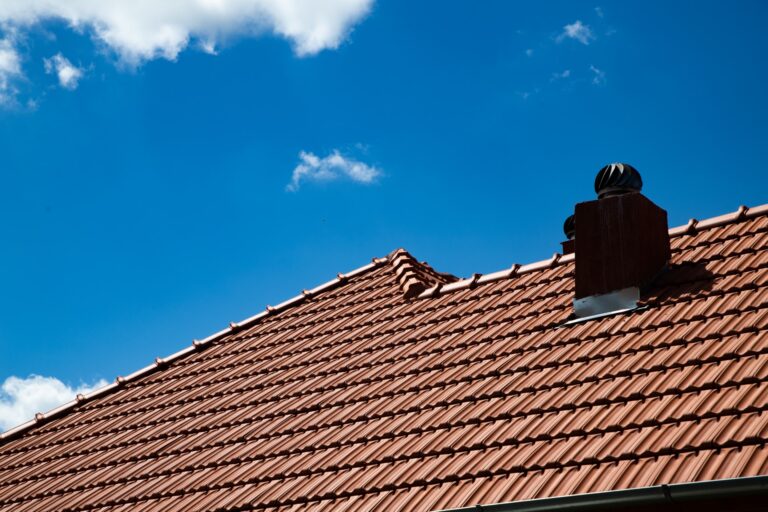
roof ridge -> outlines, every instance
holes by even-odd
[[[197,352],[209,346],[215,341],[240,330],[251,326],[266,317],[294,306],[311,297],[345,283],[351,278],[359,276],[390,261],[390,256],[380,258],[374,257],[370,263],[346,273],[338,273],[336,278],[309,290],[304,290],[298,295],[275,306],[267,305],[264,311],[238,322],[232,322],[225,328],[201,340],[195,339],[191,345],[164,358],[156,357],[153,363],[126,376],[118,376],[112,383],[84,394],[77,394],[75,399],[48,411],[36,413],[33,419],[16,426],[4,432],[0,432],[0,445],[22,433],[53,419],[63,415],[79,405],[96,398],[106,395],[128,383],[166,368],[170,363]]]
[[[418,262],[407,250],[400,248],[394,251],[388,256],[388,260],[394,267],[400,288],[403,293],[405,298],[409,299],[419,295],[430,286],[441,285],[458,280],[458,278],[450,274],[441,273],[435,270],[425,262]]]
[[[768,203],[753,207],[748,207],[744,205],[740,205],[736,211],[721,215],[700,220],[692,218],[684,225],[669,229],[669,237],[676,237],[688,234],[694,234],[699,230],[707,229],[717,227],[768,214]]]
[[[443,293],[466,289],[486,282],[509,278],[555,266],[561,263],[566,263],[575,259],[574,253],[564,255],[556,252],[551,258],[523,265],[515,263],[510,268],[487,274],[475,274],[471,277],[454,281],[448,284],[436,284],[424,290],[418,295],[419,299],[437,296]],[[734,212],[700,220],[691,218],[687,224],[668,229],[671,238],[687,235],[694,235],[699,231],[734,223],[768,214],[768,203],[753,207],[742,205]]]

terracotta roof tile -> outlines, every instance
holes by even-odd
[[[574,261],[572,254],[463,280],[437,272],[401,250],[225,329],[110,386],[7,433],[0,438],[0,511],[243,510],[429,510],[668,483],[768,474],[768,206],[740,210],[671,230],[673,254],[669,270],[642,296],[644,310],[563,326],[571,312]]]

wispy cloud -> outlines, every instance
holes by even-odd
[[[599,18],[603,18],[604,17],[604,13],[601,7],[599,6],[598,6],[594,8],[595,13]]]
[[[593,65],[590,65],[590,69],[593,73],[592,84],[597,85],[604,85],[606,80],[606,74],[604,70],[599,69]]]
[[[584,24],[579,20],[574,21],[576,22],[564,26],[561,34],[555,39],[560,42],[567,38],[569,39],[573,39],[585,45],[589,45],[591,41],[595,39],[593,32],[589,26]]]
[[[567,78],[571,76],[571,71],[570,69],[566,69],[561,72],[556,72],[552,74],[552,81],[556,80],[563,79]]]
[[[300,163],[293,170],[291,180],[286,189],[293,192],[297,191],[303,181],[332,181],[344,178],[363,184],[369,184],[375,181],[382,173],[379,169],[357,160],[342,155],[338,150],[334,150],[328,156],[321,158],[310,152],[299,152]]]
[[[529,48],[525,50],[525,52],[526,56],[530,57],[534,54],[534,50],[530,48]]]
[[[516,91],[516,95],[525,101],[531,98],[535,95],[538,95],[541,91],[542,90],[538,87],[534,87],[533,89],[520,91]]]
[[[0,388],[0,431],[6,430],[33,418],[37,412],[45,412],[71,400],[79,393],[84,394],[107,384],[103,379],[92,385],[83,385],[76,387],[70,387],[54,377],[47,377],[36,375],[32,375],[26,378],[21,378],[13,376],[7,378]]]
[[[15,47],[14,42],[11,36],[7,36],[0,40],[0,105],[4,105],[13,101],[16,92],[13,84],[14,80],[21,78],[22,74],[20,56]]]
[[[59,53],[50,58],[43,59],[45,70],[47,74],[55,73],[61,86],[67,89],[72,90],[76,89],[83,74],[83,69],[74,65],[65,57]]]
[[[216,42],[211,40],[201,40],[199,44],[200,50],[210,55],[218,55],[218,50],[216,46]]]

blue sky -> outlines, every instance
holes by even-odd
[[[643,173],[646,195],[668,210],[672,226],[768,201],[766,65],[768,5],[763,2],[513,2],[316,1],[309,12],[228,12],[215,23],[204,13],[189,14],[188,31],[173,39],[157,28],[174,12],[85,12],[76,26],[59,11],[29,8],[42,2],[9,0],[0,10],[0,236],[0,378],[46,375],[74,387],[131,372],[227,325],[402,246],[442,271],[464,276],[547,258],[560,248],[562,222],[578,201],[593,199],[592,181],[600,166],[612,161],[629,161]],[[0,409],[17,399],[6,388]]]

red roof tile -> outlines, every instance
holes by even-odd
[[[0,436],[0,511],[307,510],[429,510],[653,485],[768,474],[768,205],[736,212],[673,229],[671,268],[646,292],[637,311],[570,325],[574,259],[572,254],[463,280],[437,272],[401,250],[221,331],[110,385]]]

